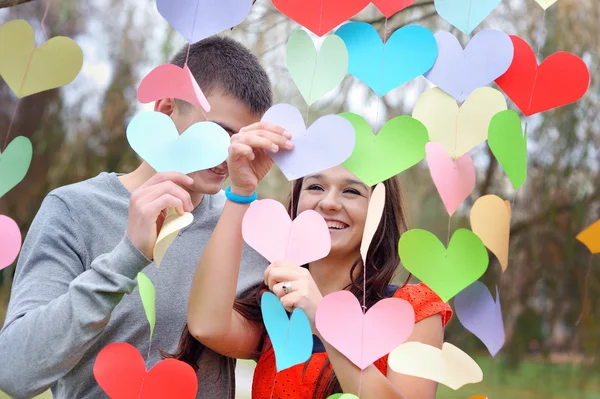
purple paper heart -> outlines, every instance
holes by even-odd
[[[309,174],[325,170],[343,163],[352,153],[355,143],[355,133],[352,124],[346,119],[337,115],[325,115],[313,123],[307,131],[302,115],[299,110],[291,105],[283,103],[274,105],[263,116],[262,121],[269,122],[284,128],[292,134],[293,149],[289,151],[281,150],[275,154],[270,154],[273,160],[289,181],[303,177]]]
[[[503,32],[496,30],[487,29],[481,31],[474,36],[464,50],[456,37],[448,32],[437,32],[435,36],[439,52],[438,57],[434,65],[424,76],[431,82],[460,102],[464,101],[471,92],[478,88],[488,85],[507,71],[511,64],[514,54],[514,47],[508,35]]]
[[[157,8],[159,12],[171,26],[181,34],[189,43],[193,43],[240,24],[248,15],[252,6],[252,0],[157,0]]]
[[[492,356],[495,356],[503,346],[505,342],[505,334],[498,289],[496,285],[496,302],[492,297],[488,289],[483,283],[477,281],[458,293],[454,300],[454,304],[457,317],[463,326],[481,340],[485,345]]]

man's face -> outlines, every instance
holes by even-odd
[[[173,109],[171,116],[180,134],[184,132],[188,127],[197,122],[208,120],[218,124],[231,135],[237,133],[242,128],[256,122],[260,121],[260,115],[251,113],[248,106],[239,100],[230,96],[224,96],[220,90],[214,90],[207,98],[211,106],[211,111],[207,113],[203,110],[199,108],[195,108],[188,104],[181,105],[177,104],[171,99],[165,99],[158,103],[156,107],[158,112],[162,102],[172,102]],[[194,172],[187,174],[195,181],[190,190],[195,193],[208,194],[216,194],[221,188],[228,175],[226,160],[223,163],[211,169]]]

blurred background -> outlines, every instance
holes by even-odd
[[[600,61],[600,3],[596,0],[560,0],[545,12],[534,0],[506,0],[476,29],[493,28],[523,37],[544,59],[556,51],[569,51],[582,58],[588,65],[592,78],[590,89],[578,103],[528,118],[529,169],[526,183],[516,193],[485,143],[471,152],[478,170],[477,187],[452,219],[451,230],[469,226],[469,209],[476,199],[490,192],[513,202],[509,266],[503,275],[493,254],[484,281],[493,293],[495,284],[500,284],[500,294],[508,342],[494,360],[482,344],[453,317],[446,330],[446,340],[468,352],[483,367],[484,382],[454,391],[440,386],[438,398],[466,398],[479,393],[495,399],[588,399],[600,397],[600,256],[591,257],[589,252],[574,236],[600,217],[600,83],[597,74]],[[31,139],[35,152],[26,179],[0,199],[0,213],[14,218],[25,234],[45,195],[54,188],[95,176],[102,171],[130,172],[141,162],[128,144],[124,131],[134,114],[153,108],[138,103],[136,96],[137,85],[152,68],[167,61],[186,41],[161,18],[153,0],[52,0],[45,24],[49,37],[63,35],[74,39],[84,50],[84,66],[78,77],[66,87],[33,95],[22,100],[12,128],[11,139],[20,134]],[[258,0],[245,22],[226,34],[236,38],[254,51],[268,71],[274,86],[276,102],[289,102],[305,112],[306,105],[292,81],[285,64],[285,44],[290,33],[300,27],[278,12],[268,0]],[[339,87],[310,108],[310,122],[325,114],[349,111],[365,116],[376,132],[388,120],[399,115],[411,115],[416,98],[431,85],[422,76],[379,99],[363,84],[349,74]],[[401,175],[411,228],[428,229],[445,242],[449,219],[424,161]],[[417,0],[416,4],[387,20],[388,35],[404,25],[416,23],[434,30],[452,31],[465,46],[469,39],[441,19],[435,11],[433,1]],[[38,44],[46,40],[38,30],[47,1],[30,1],[0,10],[0,23],[19,18],[28,20],[36,28]],[[259,195],[286,201],[291,186],[276,167],[261,184]],[[4,139],[17,101],[4,80],[0,84],[0,138]],[[15,265],[0,271],[0,325],[4,321]],[[239,362],[238,397],[249,398],[253,363]],[[385,18],[371,5],[353,19],[372,23],[383,37]],[[19,3],[14,0],[0,0],[0,3]]]

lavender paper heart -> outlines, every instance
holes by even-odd
[[[283,103],[274,105],[263,116],[262,121],[269,122],[284,128],[291,133],[294,146],[293,150],[281,150],[275,154],[270,154],[273,160],[289,181],[297,179],[313,173],[319,172],[341,164],[351,156],[355,143],[355,133],[352,124],[346,119],[337,115],[326,115],[318,119],[307,130],[301,112],[291,105]]]
[[[424,76],[431,82],[460,102],[464,101],[471,92],[478,88],[486,86],[507,71],[511,64],[514,54],[514,47],[508,35],[498,30],[487,29],[481,31],[474,36],[464,50],[456,37],[448,32],[437,32],[435,36],[439,52],[435,64]]]
[[[505,334],[500,302],[498,287],[496,285],[496,302],[487,288],[483,283],[476,281],[458,294],[454,299],[454,303],[456,314],[459,320],[464,327],[471,332],[483,342],[492,356],[495,356],[503,346],[505,342]]]
[[[159,12],[167,22],[185,38],[190,43],[194,43],[208,37],[227,29],[231,28],[243,22],[250,12],[252,5],[252,0],[157,0],[157,8]]]

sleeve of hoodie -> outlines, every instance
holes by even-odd
[[[86,271],[87,253],[83,245],[77,223],[65,202],[53,194],[49,194],[45,199],[30,228],[22,248],[15,272],[5,325],[0,332],[0,389],[15,398],[31,398],[45,391],[77,365],[86,352],[103,331],[109,321],[113,310],[125,294],[131,293],[136,285],[136,275],[151,262],[135,247],[124,232],[123,238],[113,250],[92,260],[90,267]]]

